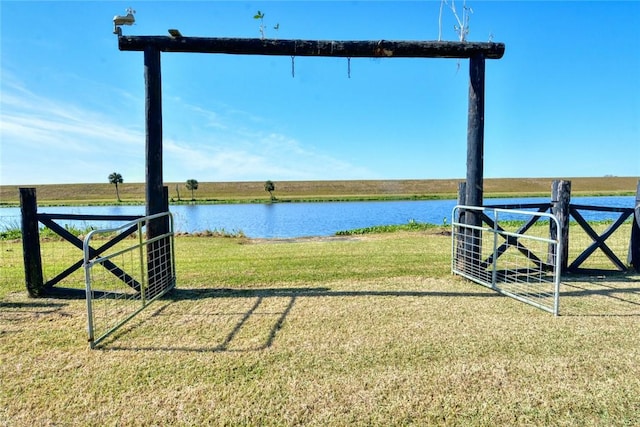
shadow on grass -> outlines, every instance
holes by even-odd
[[[560,295],[560,299],[573,298],[600,297],[597,299],[581,301],[593,301],[593,304],[586,304],[577,312],[563,312],[562,316],[640,316],[640,276],[636,274],[619,273],[609,274],[581,275],[567,275],[562,277],[562,283]],[[573,304],[569,303],[569,308]]]
[[[43,297],[61,300],[86,300],[86,290],[78,288],[52,287],[47,289]],[[112,299],[127,298],[133,295],[139,295],[134,292],[129,293],[115,292],[109,291],[93,290],[94,298],[108,298]]]
[[[63,303],[56,303],[35,301],[21,302],[14,302],[0,301],[0,336],[9,333],[16,333],[23,330],[25,322],[30,322],[43,316],[49,316],[53,315],[70,316],[62,310],[68,305]]]
[[[162,299],[167,300],[177,301],[190,300],[195,300],[209,298],[239,298],[270,297],[354,297],[371,296],[386,297],[390,296],[405,297],[493,297],[501,295],[488,292],[467,292],[415,291],[399,291],[395,290],[383,291],[362,290],[360,291],[334,291],[329,288],[324,287],[306,288],[297,288],[242,288],[238,289],[228,288],[177,289],[173,290]]]
[[[272,346],[279,332],[299,298],[372,297],[390,298],[397,297],[505,297],[482,288],[477,291],[456,292],[438,291],[367,290],[333,290],[327,287],[275,287],[271,288],[212,288],[174,289],[156,302],[162,305],[149,307],[148,315],[139,317],[137,322],[121,329],[98,347],[104,350],[130,350],[204,352],[252,352],[266,350]],[[148,346],[123,343],[122,338],[133,333],[146,324],[153,326],[154,320],[162,316],[176,315],[166,312],[176,303],[210,299],[244,299],[252,301],[236,312],[216,313],[206,315],[237,316],[237,321],[227,326],[228,330],[211,345],[184,346],[178,342],[168,345]],[[640,316],[640,276],[620,273],[603,275],[563,275],[561,291],[561,315],[571,317]],[[241,334],[247,336],[247,330],[256,335],[249,323],[252,318],[266,315],[273,316],[273,322],[268,321],[260,342],[240,348]],[[59,288],[47,296],[62,299],[85,299],[85,289]],[[33,307],[40,307],[44,310],[54,308],[59,309],[64,305],[57,303],[34,302],[22,304],[33,314]],[[277,309],[267,313],[262,309],[266,300],[280,298],[283,302]],[[9,307],[8,303],[0,303],[0,312],[5,308],[19,309],[21,307]]]
[[[491,297],[502,297],[498,294],[489,292],[445,292],[413,291],[374,291],[370,290],[354,291],[333,291],[329,288],[323,287],[304,287],[300,288],[288,288],[236,289],[228,288],[174,289],[158,301],[165,303],[136,325],[122,330],[112,337],[100,348],[107,351],[128,350],[203,352],[246,352],[266,350],[272,346],[279,331],[299,298],[326,297]],[[241,315],[239,319],[218,345],[211,346],[190,347],[186,346],[126,346],[114,344],[124,336],[132,332],[145,323],[153,323],[154,319],[165,314],[166,310],[174,303],[185,301],[212,299],[218,298],[240,298],[255,299],[254,303],[245,311],[240,313],[224,313],[228,315]],[[231,345],[239,334],[262,305],[269,298],[287,298],[288,302],[282,311],[269,313],[278,316],[271,325],[266,338],[260,345],[241,349],[232,349]]]
[[[41,313],[48,313],[60,309],[66,305],[61,303],[41,302],[6,302],[0,301],[0,310],[11,309],[19,310],[36,309],[34,308],[49,309],[47,310],[42,310]],[[40,312],[37,310],[28,310],[31,312]]]

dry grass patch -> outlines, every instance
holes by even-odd
[[[437,197],[454,199],[457,197],[458,185],[464,179],[409,179],[407,180],[359,180],[337,181],[277,181],[275,195],[278,199],[291,200],[326,200],[404,198],[404,199]],[[86,203],[111,204],[116,202],[115,187],[107,182],[102,183],[37,185],[38,200],[43,203],[78,204]],[[194,197],[200,201],[269,201],[269,194],[264,191],[264,181],[255,182],[200,182]],[[550,195],[552,178],[486,178],[484,182],[485,197],[501,196]],[[570,178],[574,194],[626,194],[631,195],[635,193],[638,177],[593,177],[591,178]],[[144,183],[128,183],[125,176],[125,182],[118,187],[123,202],[144,203],[145,196]],[[19,186],[0,185],[0,204],[19,204]],[[189,201],[191,196],[185,187],[185,182],[179,183],[166,183],[171,198],[177,201],[176,184],[181,190],[182,201]]]
[[[613,284],[586,277],[572,281],[560,303],[564,316],[555,317],[448,274],[448,236],[401,233],[348,240],[312,241],[276,244],[259,244],[233,239],[181,238],[177,239],[179,288],[134,319],[96,351],[86,349],[84,300],[27,299],[24,292],[6,292],[0,301],[0,425],[419,425],[632,425],[640,412],[640,353],[636,330],[640,315],[639,276],[629,274]],[[580,293],[593,287],[618,286],[616,291]]]

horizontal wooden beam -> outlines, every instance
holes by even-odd
[[[162,52],[216,53],[221,54],[254,55],[300,56],[341,57],[354,58],[358,57],[379,58],[386,57],[409,58],[470,58],[481,54],[488,59],[499,59],[503,56],[505,49],[504,43],[482,42],[420,41],[394,41],[388,40],[366,41],[293,40],[264,39],[252,38],[220,38],[153,36],[118,36],[119,49],[123,51],[143,51],[150,46]]]

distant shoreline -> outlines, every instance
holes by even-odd
[[[457,199],[458,185],[463,179],[449,179],[427,180],[354,180],[332,181],[274,181],[276,202],[311,202]],[[35,188],[39,205],[141,205],[145,203],[145,183],[124,183],[119,185],[120,203],[116,199],[115,186],[107,183],[73,184],[53,184],[25,186]],[[195,201],[191,201],[191,192],[186,189],[184,183],[167,183],[171,204],[271,203],[270,195],[263,189],[265,182],[201,182],[194,193]],[[484,198],[507,197],[541,197],[550,196],[551,184],[555,178],[492,178],[484,180]],[[563,178],[572,182],[572,194],[579,196],[616,196],[635,195],[638,184],[638,177],[581,177],[577,178]],[[19,186],[0,185],[0,207],[19,206]]]

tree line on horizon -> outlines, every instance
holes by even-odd
[[[117,201],[120,202],[122,201],[119,194],[119,184],[123,184],[123,178],[121,174],[117,172],[112,172],[108,177],[109,184],[113,184],[115,187]],[[198,180],[194,179],[188,179],[185,183],[185,187],[190,191],[192,196],[190,201],[195,201],[195,192],[198,188],[199,184]],[[264,185],[265,191],[269,193],[271,201],[275,201],[276,198],[273,193],[275,190],[275,185],[272,180],[267,180]],[[176,184],[176,190],[178,201],[181,201],[180,190],[179,184]]]

